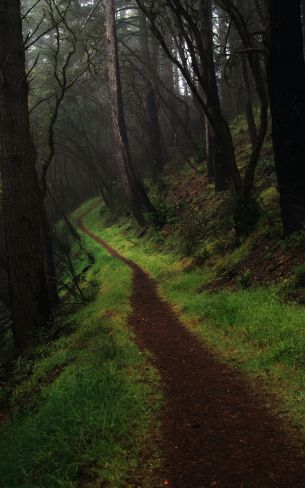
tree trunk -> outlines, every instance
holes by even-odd
[[[5,233],[9,284],[14,336],[17,345],[20,349],[34,340],[40,327],[45,325],[50,316],[50,309],[46,277],[44,248],[41,235],[42,219],[41,195],[35,166],[36,155],[31,136],[28,107],[28,89],[25,70],[25,58],[19,0],[1,0],[0,5],[0,158],[0,165],[3,190],[3,216]]]
[[[188,50],[192,63],[185,59],[185,53],[183,47],[180,48],[177,42],[177,54],[169,49],[162,31],[157,24],[157,15],[144,5],[143,0],[135,0],[149,18],[152,30],[158,39],[166,54],[179,68],[187,85],[187,90],[191,91],[198,104],[207,117],[214,131],[217,143],[215,158],[217,169],[215,180],[217,191],[223,191],[231,187],[235,195],[240,194],[242,189],[240,175],[236,164],[234,146],[231,132],[221,108],[217,85],[213,55],[213,43],[211,23],[211,0],[203,0],[197,5],[199,17],[198,22],[191,20],[187,22],[187,28],[183,26],[190,15],[183,1],[175,0],[175,7],[171,1],[168,5],[177,24],[177,30],[183,33],[185,28],[191,30],[191,35],[183,34],[183,41]]]
[[[220,57],[219,68],[220,72],[219,87],[221,102],[222,109],[225,116],[227,120],[232,119],[235,113],[235,108],[234,99],[231,86],[229,86],[227,76],[227,64],[229,56],[228,30],[230,29],[229,24],[228,15],[224,10],[217,6],[217,10],[219,27],[219,34]]]
[[[208,181],[211,182],[214,180],[214,163],[215,143],[215,139],[211,125],[210,125],[208,120],[205,116],[205,137],[206,149],[207,165],[208,177]]]
[[[234,119],[235,118],[244,113],[243,81],[243,76],[241,58],[239,54],[235,54],[241,49],[241,40],[237,30],[236,30],[235,26],[230,18],[231,24],[228,37],[230,47],[231,55],[233,61],[231,66],[232,76],[231,84],[230,89],[233,105],[233,111],[232,115]],[[234,5],[238,4],[239,1],[233,0]],[[241,2],[245,2],[245,0],[240,0]]]
[[[305,0],[301,0],[301,8],[302,20],[303,38],[303,51],[305,55]]]
[[[153,157],[153,173],[157,178],[162,174],[164,166],[164,158],[162,140],[158,111],[157,100],[154,85],[157,78],[157,67],[153,65],[153,58],[150,53],[148,38],[148,34],[145,14],[138,8],[140,35],[140,45],[143,64],[146,98],[146,103],[148,122],[150,130],[150,134]],[[156,63],[157,61],[157,56],[154,56]]]
[[[175,70],[175,65],[162,50],[160,63],[161,65],[161,70],[162,80],[166,88],[164,91],[163,98],[166,98],[166,102],[169,108],[168,113],[168,117],[170,125],[171,133],[172,133],[171,137],[168,141],[170,145],[177,146],[177,135],[179,127],[179,123],[177,119],[177,112],[179,112],[179,108],[176,97],[180,95],[179,94],[177,88],[177,84]],[[171,51],[175,50],[174,49],[174,44],[173,39],[170,33],[166,36],[167,38],[167,43]],[[186,119],[184,126],[188,129],[188,120]],[[154,42],[157,42],[156,38]]]
[[[218,134],[214,131],[213,142],[213,151],[209,152],[208,157],[212,157],[212,161],[208,161],[208,166],[214,165],[214,172],[215,187],[216,191],[223,191],[228,189],[231,177],[231,169],[228,160],[230,156],[228,149],[233,150],[233,160],[235,165],[233,142],[230,143],[231,149],[227,146],[227,138],[231,132],[225,128],[226,122],[222,114],[218,90],[213,51],[214,47],[213,40],[212,17],[212,9],[211,0],[202,0],[201,5],[201,16],[200,20],[203,51],[201,55],[202,70],[206,72],[209,93],[206,93],[206,103],[213,116],[218,119],[217,125],[221,127]],[[208,120],[208,125],[211,123]],[[211,136],[211,129],[209,133]],[[209,139],[208,144],[211,142]]]
[[[158,178],[160,177],[163,171],[164,167],[163,147],[159,121],[157,104],[156,95],[154,89],[151,87],[146,97],[147,110],[151,132],[151,142],[154,159],[154,165],[153,169],[154,175]]]
[[[248,63],[246,54],[242,53],[240,56],[241,69],[243,81],[243,98],[244,108],[246,116],[249,134],[253,150],[257,146],[258,140],[257,130],[255,120],[253,109],[252,90],[252,76],[249,75]],[[253,17],[253,5],[247,0],[237,0],[236,5],[240,11],[243,15],[245,19],[251,18],[251,14]],[[242,42],[240,39],[239,43],[239,47],[242,51],[243,47]],[[257,27],[258,31],[259,29],[258,25]]]
[[[139,225],[144,226],[145,224],[144,212],[147,211],[154,213],[154,209],[147,195],[145,188],[139,180],[133,167],[130,152],[122,98],[121,82],[119,64],[117,38],[115,23],[115,12],[113,0],[107,0],[105,3],[105,17],[106,39],[107,65],[110,98],[112,109],[112,115],[114,138],[116,149],[118,166],[126,199]]]
[[[252,98],[251,88],[249,75],[247,63],[247,60],[243,54],[241,60],[242,69],[244,84],[245,110],[248,128],[249,133],[252,146],[252,148],[255,148],[258,142],[256,125],[255,120],[253,109]]]
[[[273,141],[275,156],[275,161],[280,197],[280,203],[283,225],[285,234],[289,234],[302,228],[305,221],[305,92],[305,66],[303,54],[303,44],[301,14],[301,0],[291,0],[288,9],[286,0],[269,0],[269,27],[270,31],[269,50],[267,65],[267,77],[272,115],[273,133]]]

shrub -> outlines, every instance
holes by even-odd
[[[233,204],[233,216],[234,220],[235,228],[237,235],[247,235],[255,226],[258,222],[260,215],[260,209],[258,204],[255,198],[251,198],[248,202],[240,201],[235,201]]]
[[[175,215],[175,210],[173,206],[169,201],[167,197],[166,189],[156,185],[150,188],[150,198],[152,203],[156,210],[156,215],[150,214],[146,214],[146,219],[149,224],[155,227],[161,227],[170,222],[174,219]]]
[[[241,288],[242,289],[246,289],[251,287],[251,271],[248,269],[247,268],[238,278],[238,282]]]
[[[295,278],[295,286],[298,287],[305,287],[305,264],[300,264],[294,268]]]

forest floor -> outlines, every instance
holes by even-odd
[[[159,372],[165,400],[162,416],[162,434],[163,484],[179,488],[197,488],[220,487],[224,488],[259,487],[305,487],[305,458],[296,447],[295,439],[289,435],[286,424],[270,410],[262,392],[255,390],[244,375],[223,362],[193,334],[185,327],[172,307],[159,295],[157,282],[133,261],[122,256],[92,230],[79,219],[79,227],[93,240],[132,269],[133,275],[132,311],[129,318],[129,325],[133,330],[138,347],[152,354],[152,362]]]
[[[136,488],[151,488],[151,480],[159,465],[159,455],[156,440],[159,434],[159,416],[161,398],[157,371],[151,366],[148,356],[139,350],[134,341],[132,331],[126,326],[131,309],[130,302],[132,291],[132,272],[126,265],[111,256],[90,238],[86,244],[86,250],[94,258],[89,266],[87,256],[76,246],[72,251],[75,271],[81,278],[81,287],[87,299],[82,303],[79,299],[73,301],[71,296],[63,297],[63,302],[57,311],[53,327],[44,333],[41,342],[5,365],[0,364],[0,488]]]
[[[126,209],[118,206],[110,209],[103,205],[100,198],[89,201],[71,215],[83,228],[81,244],[72,241],[69,233],[60,222],[56,228],[62,241],[67,243],[83,298],[66,293],[65,285],[72,283],[68,270],[60,269],[62,303],[55,312],[53,328],[42,331],[41,341],[23,354],[15,358],[10,330],[5,332],[0,357],[10,359],[0,364],[0,488],[157,488],[163,486],[178,488],[231,488],[305,487],[305,256],[305,231],[284,239],[281,230],[270,135],[259,164],[256,189],[261,211],[257,224],[238,239],[233,227],[230,195],[216,195],[199,160],[190,164],[183,158],[174,158],[165,171],[162,189],[150,183],[150,197],[166,223],[160,230],[151,221],[146,229],[139,229]],[[233,126],[239,165],[244,170],[250,150],[245,121],[239,118]]]

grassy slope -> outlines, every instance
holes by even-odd
[[[247,289],[222,290],[212,294],[202,289],[214,276],[214,271],[210,264],[200,268],[193,266],[192,258],[187,258],[168,248],[152,231],[140,239],[134,226],[128,218],[122,219],[117,223],[111,224],[106,209],[97,209],[86,218],[86,224],[97,234],[106,240],[123,255],[134,260],[158,280],[161,286],[160,293],[168,299],[180,313],[186,325],[197,334],[225,359],[235,366],[245,371],[254,378],[263,378],[265,384],[278,396],[281,410],[288,410],[291,418],[305,429],[305,376],[304,372],[305,358],[305,311],[303,307],[281,303],[278,294],[278,288],[272,285]],[[223,257],[223,266],[229,261],[238,260],[248,247],[249,238],[240,248]],[[221,258],[217,255],[218,266]]]
[[[139,485],[143,488],[152,486],[152,472],[158,464],[158,457],[151,434],[159,433],[156,423],[160,402],[157,374],[147,364],[147,358],[138,351],[126,326],[131,288],[131,273],[126,266],[110,257],[87,238],[87,246],[96,258],[96,264],[88,271],[84,285],[88,291],[96,284],[96,295],[89,304],[67,317],[61,337],[34,351],[15,365],[10,397],[11,420],[6,423],[6,416],[0,414],[0,486],[7,488],[22,487],[27,488],[42,487],[103,486],[116,488]],[[206,186],[203,193],[204,175],[200,181],[189,167],[174,170],[170,200],[157,202],[168,213],[168,206],[177,206],[180,228],[172,224],[159,233],[152,230],[139,240],[134,223],[127,218],[111,225],[107,211],[97,209],[85,218],[87,225],[121,253],[137,262],[160,282],[160,291],[175,307],[188,327],[213,348],[222,358],[256,378],[262,378],[278,396],[281,404],[300,425],[305,426],[305,347],[304,334],[305,312],[301,307],[280,303],[277,284],[243,289],[239,286],[210,293],[205,287],[249,257],[255,239],[281,238],[277,227],[270,229],[268,219],[278,219],[276,199],[269,140],[258,173],[258,190],[267,210],[255,232],[235,246],[223,200],[213,192],[213,186]],[[245,137],[246,128],[243,120],[233,127],[237,141],[237,153],[241,167],[250,149]],[[193,233],[193,212],[205,223],[203,234]],[[142,456],[151,458],[151,464],[141,465]],[[86,263],[76,260],[80,272]],[[197,248],[189,250],[189,244],[196,241]],[[187,191],[195,185],[197,193]],[[187,251],[191,257],[182,257]],[[255,261],[251,271],[258,265]]]
[[[152,487],[151,475],[158,463],[156,450],[151,435],[157,435],[158,427],[156,419],[160,400],[157,375],[148,365],[146,356],[138,351],[126,326],[127,316],[130,310],[129,299],[131,291],[131,272],[126,266],[111,257],[88,238],[87,246],[97,259],[87,276],[84,286],[90,287],[93,280],[97,285],[96,296],[91,302],[66,319],[66,325],[73,328],[73,332],[41,347],[16,365],[15,378],[19,377],[18,385],[12,391],[10,406],[13,420],[0,424],[0,486],[6,488],[47,488],[81,486],[105,486],[115,488],[133,486],[137,483],[142,487]],[[151,459],[151,463],[141,466],[142,455]],[[79,262],[79,271],[84,266]]]

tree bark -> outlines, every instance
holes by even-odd
[[[231,28],[229,22],[227,13],[219,7],[217,7],[218,20],[219,28],[219,36],[220,58],[219,64],[220,74],[219,87],[221,102],[222,109],[225,116],[226,116],[227,120],[232,119],[235,113],[235,109],[234,98],[232,91],[232,87],[229,86],[227,74],[227,64],[229,57],[229,41],[228,43],[229,32]]]
[[[8,274],[14,336],[17,345],[20,349],[35,339],[41,326],[46,325],[51,313],[46,279],[44,247],[41,234],[42,220],[41,194],[35,166],[36,155],[31,136],[28,107],[28,89],[25,68],[25,58],[19,0],[1,0],[0,5],[0,161],[1,176],[3,187],[3,213],[8,269]]]
[[[252,97],[250,81],[247,62],[247,59],[242,55],[241,62],[244,84],[245,110],[248,128],[249,133],[252,146],[253,150],[256,146],[258,141],[257,138],[257,132],[254,114],[253,110]]]
[[[114,138],[116,149],[118,166],[126,199],[139,225],[144,226],[145,224],[144,212],[147,211],[154,213],[154,208],[149,199],[144,187],[138,178],[133,167],[130,152],[126,125],[123,104],[119,63],[117,37],[115,23],[115,9],[113,0],[105,0],[105,7],[106,48],[109,89],[112,111],[112,115]]]
[[[146,89],[146,105],[148,121],[150,129],[150,134],[153,157],[153,173],[158,178],[162,174],[164,167],[164,156],[158,110],[157,99],[154,84],[157,78],[157,67],[153,65],[153,58],[150,53],[146,20],[145,14],[138,8],[140,34],[140,41],[141,55],[143,60],[144,78]]]
[[[253,150],[255,148],[258,142],[257,131],[253,109],[252,90],[252,78],[251,73],[249,73],[247,57],[244,52],[240,56],[241,67],[243,82],[243,99],[244,109],[246,116],[249,134]],[[247,0],[237,0],[236,4],[245,19],[251,17],[253,9],[253,5]],[[243,45],[240,39],[240,48],[242,51]]]
[[[206,117],[205,118],[205,137],[206,147],[207,165],[208,177],[208,181],[211,182],[214,180],[214,164],[215,142],[215,137],[213,133],[213,130]]]
[[[256,44],[253,39],[253,37],[249,31],[246,20],[240,11],[236,6],[234,0],[217,0],[217,2],[229,15],[235,28],[239,35],[250,66],[256,90],[260,104],[260,121],[257,132],[257,142],[253,148],[251,156],[246,166],[243,189],[243,194],[241,202],[241,206],[246,208],[253,198],[253,190],[255,174],[257,166],[267,131],[268,125],[268,96],[265,81],[265,76],[263,71],[259,54]]]
[[[303,50],[305,56],[305,0],[301,0],[301,8],[302,20],[303,38]]]
[[[268,8],[269,12],[269,26],[270,32],[269,43],[269,51],[267,63],[267,76],[272,116],[274,153],[280,198],[280,203],[283,226],[286,235],[303,228],[305,220],[305,88],[305,66],[303,54],[303,44],[301,14],[301,0],[291,0],[288,9],[286,0],[269,0]]]
[[[209,96],[206,96],[206,103],[210,112],[215,114],[219,122],[223,126],[227,125],[222,114],[216,76],[214,57],[213,31],[212,24],[212,9],[211,0],[202,0],[200,12],[201,16],[200,20],[203,51],[201,56],[202,70],[206,72],[207,82],[209,90]],[[227,160],[227,142],[216,134],[212,127],[207,131],[208,136],[207,147],[211,147],[212,150],[207,152],[208,162],[209,169],[213,166],[213,172],[215,183],[215,187],[216,191],[223,191],[228,189],[230,181],[230,167]],[[206,123],[210,126],[210,122],[206,116]],[[235,165],[234,148],[233,150],[233,159]],[[224,135],[224,131],[221,131],[221,135]],[[228,130],[227,135],[230,135]]]

